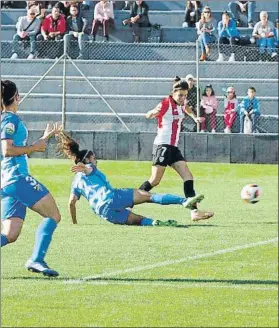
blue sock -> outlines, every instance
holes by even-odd
[[[51,218],[45,218],[39,226],[36,233],[34,250],[31,259],[35,262],[41,262],[43,261],[51,241],[52,237],[54,231],[57,226],[57,224],[55,220]]]
[[[153,220],[149,218],[143,218],[141,221],[140,225],[143,226],[152,226],[153,222]]]
[[[1,247],[2,247],[8,244],[8,241],[7,236],[1,233]]]
[[[152,194],[151,199],[153,203],[155,203],[163,205],[178,204],[182,204],[185,200],[185,198],[179,196],[175,196],[170,194]]]

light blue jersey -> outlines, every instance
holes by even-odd
[[[1,188],[11,184],[19,180],[22,176],[26,176],[29,174],[27,158],[27,155],[24,155],[12,157],[4,157],[1,149]],[[14,146],[26,146],[28,136],[28,132],[25,126],[19,117],[15,114],[11,112],[4,112],[1,116],[1,140],[8,139],[14,140],[13,141]]]
[[[93,170],[91,174],[87,175],[83,173],[77,173],[72,183],[71,189],[71,193],[75,195],[76,197],[80,198],[81,195],[85,197],[88,201],[90,206],[94,212],[98,215],[102,215],[102,212],[105,206],[113,199],[115,190],[112,188],[105,175],[101,172],[94,166],[90,164],[86,166],[93,167]]]

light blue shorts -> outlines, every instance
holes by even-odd
[[[101,217],[112,223],[117,224],[122,224],[122,225],[126,224],[128,218],[131,212],[131,211],[127,210],[127,207],[131,207],[134,205],[133,202],[134,189],[115,189],[114,193],[114,197],[107,204],[103,209],[101,215]]]
[[[3,220],[8,219],[12,217],[18,217],[24,220],[26,215],[26,207],[30,208],[41,199],[49,193],[48,189],[31,176],[29,174],[28,176],[20,177],[19,180],[1,189],[1,219]]]

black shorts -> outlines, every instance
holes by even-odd
[[[161,144],[163,145],[153,145],[153,151],[152,153],[153,157],[153,161],[152,165],[166,166],[170,166],[175,163],[179,161],[185,161],[185,159],[181,153],[178,147],[166,144]]]

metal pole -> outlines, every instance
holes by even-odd
[[[72,59],[68,56],[67,56],[70,61],[72,64],[78,71],[87,82],[92,88],[100,97],[108,107],[116,116],[126,129],[128,132],[132,132],[130,130],[125,123],[121,118],[109,104],[103,97],[99,92],[92,84],[84,74],[77,66]]]
[[[66,41],[67,35],[65,35],[64,38],[64,50],[63,69],[63,75],[62,94],[62,105],[61,109],[62,113],[61,112],[62,118],[62,124],[63,130],[65,130],[66,122],[66,67],[67,49],[67,39]]]
[[[197,40],[196,43],[196,78],[197,96],[197,117],[200,117],[200,105],[199,92],[200,88],[199,77],[199,45]],[[198,121],[197,126],[197,132],[200,132],[200,124]]]
[[[61,57],[56,60],[56,61],[45,73],[35,84],[29,91],[20,101],[19,105],[24,101],[37,86],[46,76],[60,61],[64,56],[64,53]]]

